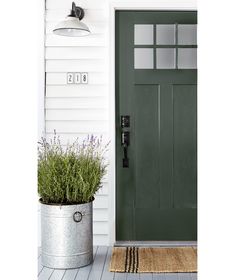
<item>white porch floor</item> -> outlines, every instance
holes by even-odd
[[[46,268],[41,265],[41,254],[39,249],[38,260],[38,280],[100,280],[138,280],[197,280],[197,273],[167,273],[163,274],[151,273],[113,273],[109,272],[109,266],[111,255],[112,247],[100,246],[98,247],[94,247],[94,262],[90,265],[79,269],[59,270]]]

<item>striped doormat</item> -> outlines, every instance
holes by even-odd
[[[193,247],[186,247],[164,248],[155,248],[121,247],[114,247],[113,249],[110,267],[110,272],[124,272],[141,273],[154,272],[158,273],[189,272],[197,272],[197,249]]]

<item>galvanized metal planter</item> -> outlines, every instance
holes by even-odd
[[[61,269],[78,268],[90,264],[93,260],[93,241],[92,218],[92,202],[89,203],[72,205],[52,205],[41,203],[41,229],[42,251],[42,265],[47,267]]]

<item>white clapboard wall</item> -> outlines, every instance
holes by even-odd
[[[72,141],[77,137],[83,139],[87,134],[102,135],[105,140],[108,140],[108,70],[108,44],[107,40],[108,36],[108,2],[105,0],[100,1],[94,0],[83,0],[75,1],[76,4],[84,8],[85,14],[83,22],[87,24],[91,31],[91,35],[84,37],[78,37],[76,38],[53,35],[52,30],[59,21],[64,19],[69,13],[72,5],[72,0],[46,0],[45,23],[45,65],[46,71],[45,124],[46,134],[48,137],[52,135],[55,128],[65,145],[68,141]],[[99,191],[94,202],[94,222],[93,226],[94,236],[94,245],[108,245],[109,240],[108,223],[108,181],[106,176],[103,183],[103,189]],[[67,85],[66,72],[88,72],[88,79],[89,83],[86,85]]]

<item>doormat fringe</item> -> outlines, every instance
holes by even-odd
[[[197,249],[193,247],[156,248],[120,247],[114,247],[113,249],[110,267],[110,272],[118,272],[141,273],[149,273],[153,272],[157,273],[192,272],[197,272]]]

